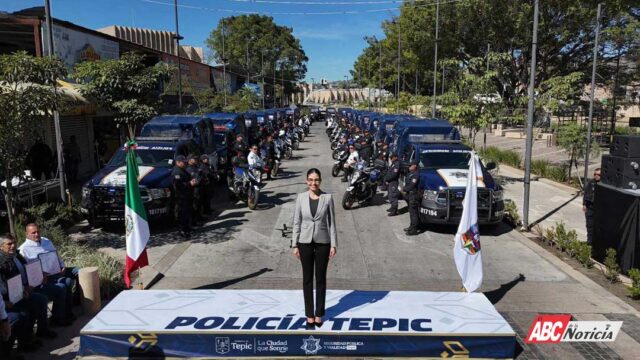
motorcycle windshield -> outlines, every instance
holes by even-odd
[[[245,170],[242,168],[238,167],[237,166],[234,170],[236,176],[241,177],[244,175]]]

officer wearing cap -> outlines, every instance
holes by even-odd
[[[200,164],[199,168],[201,176],[201,194],[202,206],[203,214],[208,215],[211,213],[211,200],[213,179],[214,175],[209,163],[209,155],[203,154],[200,158]]]
[[[419,211],[420,203],[418,194],[419,188],[419,182],[418,161],[415,159],[409,163],[409,173],[405,178],[405,183],[403,189],[408,204],[410,219],[410,226],[405,229],[407,235],[418,235],[419,217]]]
[[[398,200],[399,196],[398,189],[398,183],[400,172],[400,163],[395,153],[390,156],[391,163],[385,175],[384,181],[387,186],[388,192],[388,200],[390,204],[390,207],[387,211],[389,212],[388,216],[394,216],[398,215]]]
[[[196,184],[189,173],[186,171],[187,165],[187,161],[186,157],[182,155],[178,155],[175,159],[175,165],[171,174],[174,192],[175,194],[175,213],[179,221],[181,234],[184,237],[188,239],[190,237],[191,231],[190,222],[192,210],[193,194],[193,188]]]

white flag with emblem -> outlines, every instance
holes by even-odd
[[[473,151],[470,156],[469,167],[465,196],[463,200],[463,210],[461,220],[454,241],[453,255],[456,266],[464,287],[467,292],[472,292],[476,290],[481,286],[483,278],[483,271],[477,210],[477,194],[478,180],[482,181],[483,177],[479,158]]]

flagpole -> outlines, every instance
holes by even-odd
[[[144,290],[144,285],[142,272],[142,268],[138,268],[138,281],[139,279],[138,286],[139,290]]]

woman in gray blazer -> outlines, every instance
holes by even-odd
[[[292,244],[294,255],[301,260],[303,275],[303,290],[305,305],[305,312],[307,319],[306,328],[311,329],[322,326],[322,318],[325,312],[326,282],[326,274],[329,258],[336,256],[337,240],[337,235],[333,200],[331,194],[324,193],[320,188],[321,174],[318,169],[313,168],[307,171],[307,181],[308,191],[298,194],[294,212]],[[314,312],[313,289],[314,267],[316,282],[316,299]]]

